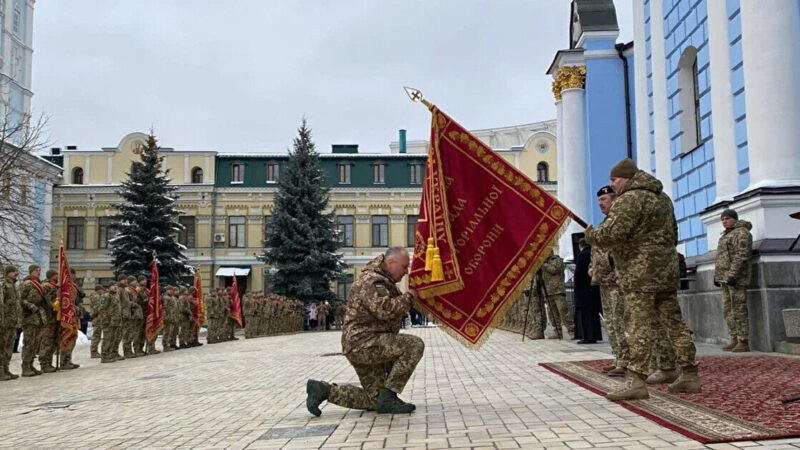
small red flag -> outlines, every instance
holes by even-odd
[[[149,298],[148,307],[146,327],[146,337],[148,341],[154,340],[164,325],[163,305],[161,296],[156,254],[154,253],[152,262],[151,271],[150,285],[148,293]]]
[[[237,279],[234,275],[233,279],[231,299],[232,303],[230,316],[237,324],[240,329],[242,325],[241,302],[239,297]]]
[[[199,330],[205,322],[205,309],[204,298],[202,288],[202,278],[199,270],[196,270],[195,274],[194,285],[195,289],[193,311],[194,317],[195,329]]]
[[[75,308],[75,300],[78,290],[71,273],[70,268],[63,246],[60,246],[59,252],[58,302],[58,321],[60,322],[59,345],[61,350],[66,350],[74,343],[78,336],[79,322]]]

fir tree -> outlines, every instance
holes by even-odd
[[[341,255],[335,253],[339,245],[332,214],[323,213],[328,207],[329,191],[325,184],[325,178],[306,120],[303,119],[289,159],[278,180],[278,191],[275,198],[275,205],[265,237],[265,251],[259,259],[276,267],[278,271],[273,275],[273,291],[277,294],[295,298],[307,303],[335,299],[330,283],[339,278],[344,268]]]
[[[113,218],[111,229],[117,234],[109,242],[115,274],[136,275],[149,276],[153,250],[157,252],[159,264],[159,276],[163,283],[179,284],[183,276],[191,275],[193,269],[186,264],[186,257],[181,252],[186,248],[175,240],[174,234],[185,228],[177,222],[179,212],[176,208],[176,187],[169,185],[168,170],[163,169],[163,158],[160,154],[155,137],[151,134],[148,138],[146,146],[141,148],[141,161],[134,161],[131,165],[127,180],[123,182],[118,194],[126,201],[116,207],[120,213]]]

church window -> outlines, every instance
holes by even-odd
[[[84,173],[82,168],[80,167],[75,167],[72,171],[72,184],[83,184]]]
[[[687,153],[699,146],[702,142],[700,128],[701,119],[700,108],[700,95],[698,85],[698,72],[697,51],[695,47],[690,46],[683,53],[678,64],[679,105],[680,109],[681,147],[682,153]]]
[[[199,184],[203,183],[203,169],[202,169],[198,167],[194,167],[191,172],[191,182],[194,184]]]
[[[547,163],[543,162],[541,162],[537,164],[537,182],[545,182],[549,181],[548,167]]]

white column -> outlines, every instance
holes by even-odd
[[[570,88],[562,91],[562,111],[561,116],[564,127],[559,130],[559,136],[562,140],[563,146],[559,149],[563,155],[562,164],[559,168],[560,175],[558,187],[560,200],[579,217],[588,220],[590,209],[588,194],[585,183],[589,177],[586,150],[585,90],[580,88]],[[573,257],[571,241],[571,233],[582,232],[583,228],[573,222],[563,236],[560,242],[560,252],[566,260]]]
[[[91,164],[91,159],[90,155],[85,155],[84,160],[84,184],[91,184],[90,172]]]
[[[107,167],[106,180],[106,184],[112,184],[113,180],[112,178],[113,170],[113,155],[109,154],[107,158]]]
[[[564,182],[562,175],[564,173],[564,157],[565,151],[563,143],[563,136],[565,128],[563,121],[563,101],[558,99],[555,103],[556,109],[556,119],[557,123],[556,136],[557,165],[555,174],[557,182],[557,197],[562,203],[565,195],[564,186]],[[571,243],[565,232],[560,239],[559,244],[559,254],[562,258],[566,258],[570,253]]]
[[[774,186],[800,186],[800,69],[800,3],[795,0],[742,0],[740,5],[744,67],[750,176],[750,189]]]
[[[716,2],[712,1],[707,3],[707,10],[709,33],[710,75],[711,99],[713,114],[712,123],[717,195],[715,202],[726,200],[731,200],[738,190],[737,149],[735,141],[735,125],[733,107],[733,98],[731,85],[730,50],[728,27],[729,22],[725,2],[720,1]]]
[[[70,174],[71,171],[69,165],[69,155],[64,153],[62,153],[63,157],[63,169],[62,173],[63,179],[63,184],[69,184],[71,183]]]
[[[666,78],[663,20],[663,0],[652,0],[650,4],[651,41],[652,57],[653,111],[656,176],[662,183],[665,192],[672,198],[672,183],[669,126],[667,111]]]
[[[185,153],[184,158],[184,184],[188,184],[190,183],[189,162],[189,155]]]
[[[650,166],[649,119],[647,85],[646,58],[645,50],[646,46],[644,8],[642,0],[632,0],[633,8],[634,38],[634,92],[635,104],[637,164],[640,169],[650,173]]]

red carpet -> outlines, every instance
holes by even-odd
[[[710,443],[783,438],[800,436],[800,401],[785,404],[780,401],[785,398],[800,395],[800,359],[780,356],[711,356],[699,358],[701,379],[703,384],[703,392],[699,394],[669,394],[665,384],[650,389],[650,399],[621,402],[622,406],[701,443]],[[611,360],[595,360],[549,363],[541,363],[544,367],[591,391],[602,395],[618,389],[624,382],[624,378],[611,378],[599,372],[600,368],[609,364]]]

